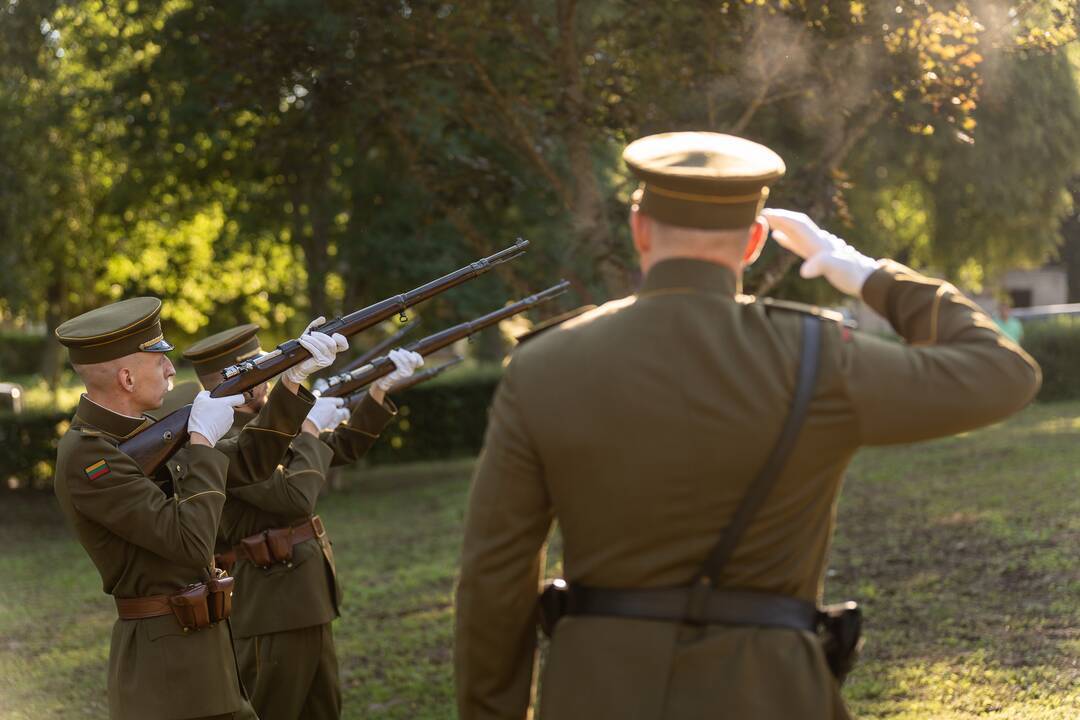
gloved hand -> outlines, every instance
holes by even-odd
[[[245,397],[241,394],[226,396],[219,398],[212,398],[209,391],[202,391],[194,399],[188,423],[188,433],[200,433],[214,446],[232,426],[234,418],[234,408],[245,403]]]
[[[312,332],[313,327],[321,325],[325,322],[325,317],[320,317],[310,323],[298,340],[302,346],[310,352],[312,357],[291,368],[284,373],[285,378],[298,385],[314,372],[332,364],[337,354],[348,348],[348,341],[343,335],[336,333],[330,336],[320,332]]]
[[[337,397],[319,397],[307,415],[306,421],[312,423],[319,431],[331,429],[340,423],[337,419],[344,404],[344,399]]]
[[[348,407],[342,407],[336,411],[336,413],[332,427],[336,427],[341,424],[349,421],[353,412]]]
[[[311,390],[314,394],[319,395],[326,391],[329,387],[328,381],[324,378],[317,378],[312,385]]]
[[[805,278],[824,276],[835,288],[849,295],[858,297],[866,280],[878,266],[878,262],[860,253],[840,238],[821,229],[806,214],[780,209],[767,208],[762,212],[773,231],[773,236],[779,244],[805,260],[800,269],[800,275]]]
[[[397,348],[389,352],[389,358],[395,365],[395,370],[374,383],[375,387],[384,392],[389,392],[396,383],[413,375],[414,371],[424,364],[424,359],[419,353]]]

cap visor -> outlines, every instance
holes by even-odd
[[[141,349],[143,352],[162,353],[166,353],[175,349],[175,347],[163,339],[150,346]]]

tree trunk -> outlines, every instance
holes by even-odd
[[[293,210],[292,219],[293,242],[304,252],[304,260],[310,319],[327,314],[327,305],[325,288],[329,261],[326,245],[326,238],[314,217],[319,211],[311,202],[312,194],[309,180],[301,177],[302,186],[298,185],[294,187],[292,195]],[[303,215],[300,208],[305,205],[308,207],[308,216]],[[309,219],[311,223],[311,235],[306,235]]]
[[[592,149],[581,70],[581,59],[577,41],[575,19],[577,3],[573,0],[560,0],[557,4],[557,18],[559,37],[557,62],[564,89],[562,95],[562,115],[564,123],[564,139],[567,149],[573,186],[573,203],[571,209],[571,220],[574,235],[594,260],[595,273],[592,280],[602,286],[609,297],[618,297],[630,290],[628,272],[618,261],[615,251],[613,234],[606,213],[605,199],[593,165]]]
[[[59,269],[53,277],[46,290],[46,299],[45,322],[47,335],[41,360],[40,370],[55,398],[58,389],[63,366],[63,350],[55,335],[55,329],[64,321],[65,309],[65,287],[63,270]]]
[[[1080,303],[1080,178],[1075,178],[1071,185],[1071,189],[1074,205],[1072,214],[1062,222],[1061,232],[1063,239],[1061,258],[1065,268],[1067,280],[1067,303]]]

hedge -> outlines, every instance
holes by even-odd
[[[384,432],[382,438],[368,454],[367,460],[374,465],[477,455],[482,444],[488,409],[498,379],[489,375],[471,378],[467,383],[435,383],[415,387],[395,398],[400,412]],[[0,479],[9,489],[28,488],[47,489],[51,486],[58,438],[66,430],[70,417],[68,413],[25,413],[18,415],[0,413]]]
[[[1052,319],[1027,321],[1024,325],[1023,347],[1039,362],[1043,372],[1043,385],[1037,398],[1041,401],[1080,399],[1080,316],[1060,316]]]
[[[469,382],[418,385],[395,398],[399,409],[398,417],[384,430],[381,440],[368,452],[367,459],[371,464],[387,464],[477,455],[481,447],[486,426],[489,406],[498,382],[497,377],[477,377]]]
[[[40,372],[42,359],[46,343],[46,337],[21,333],[0,333],[0,379],[17,375],[28,375]]]
[[[416,387],[395,398],[399,407],[399,414],[366,457],[371,464],[387,464],[477,455],[482,445],[491,400],[498,382],[498,374],[494,372],[463,373]],[[57,440],[66,428],[69,417],[68,413],[25,413],[20,415],[0,414],[0,480],[11,488],[47,488],[51,485]],[[1065,318],[1027,322],[1023,345],[1041,364],[1044,376],[1039,401],[1080,399],[1080,318]]]
[[[67,429],[70,419],[70,413],[44,413],[0,414],[0,480],[6,489],[49,489],[52,483],[57,444],[60,437]]]

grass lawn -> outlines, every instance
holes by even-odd
[[[852,709],[860,718],[1070,720],[1080,717],[1080,403],[1035,406],[1007,424],[957,438],[920,445],[862,451],[852,467],[843,496],[828,585],[828,600],[859,599],[868,613],[865,657],[844,690]],[[452,593],[471,461],[444,464],[374,469],[322,502],[321,511],[333,536],[346,590],[347,609],[335,628],[344,677],[346,718],[453,718],[451,669]],[[104,684],[109,632],[115,614],[88,560],[63,526],[51,497],[8,496],[0,506],[0,719],[99,718],[106,715]]]

